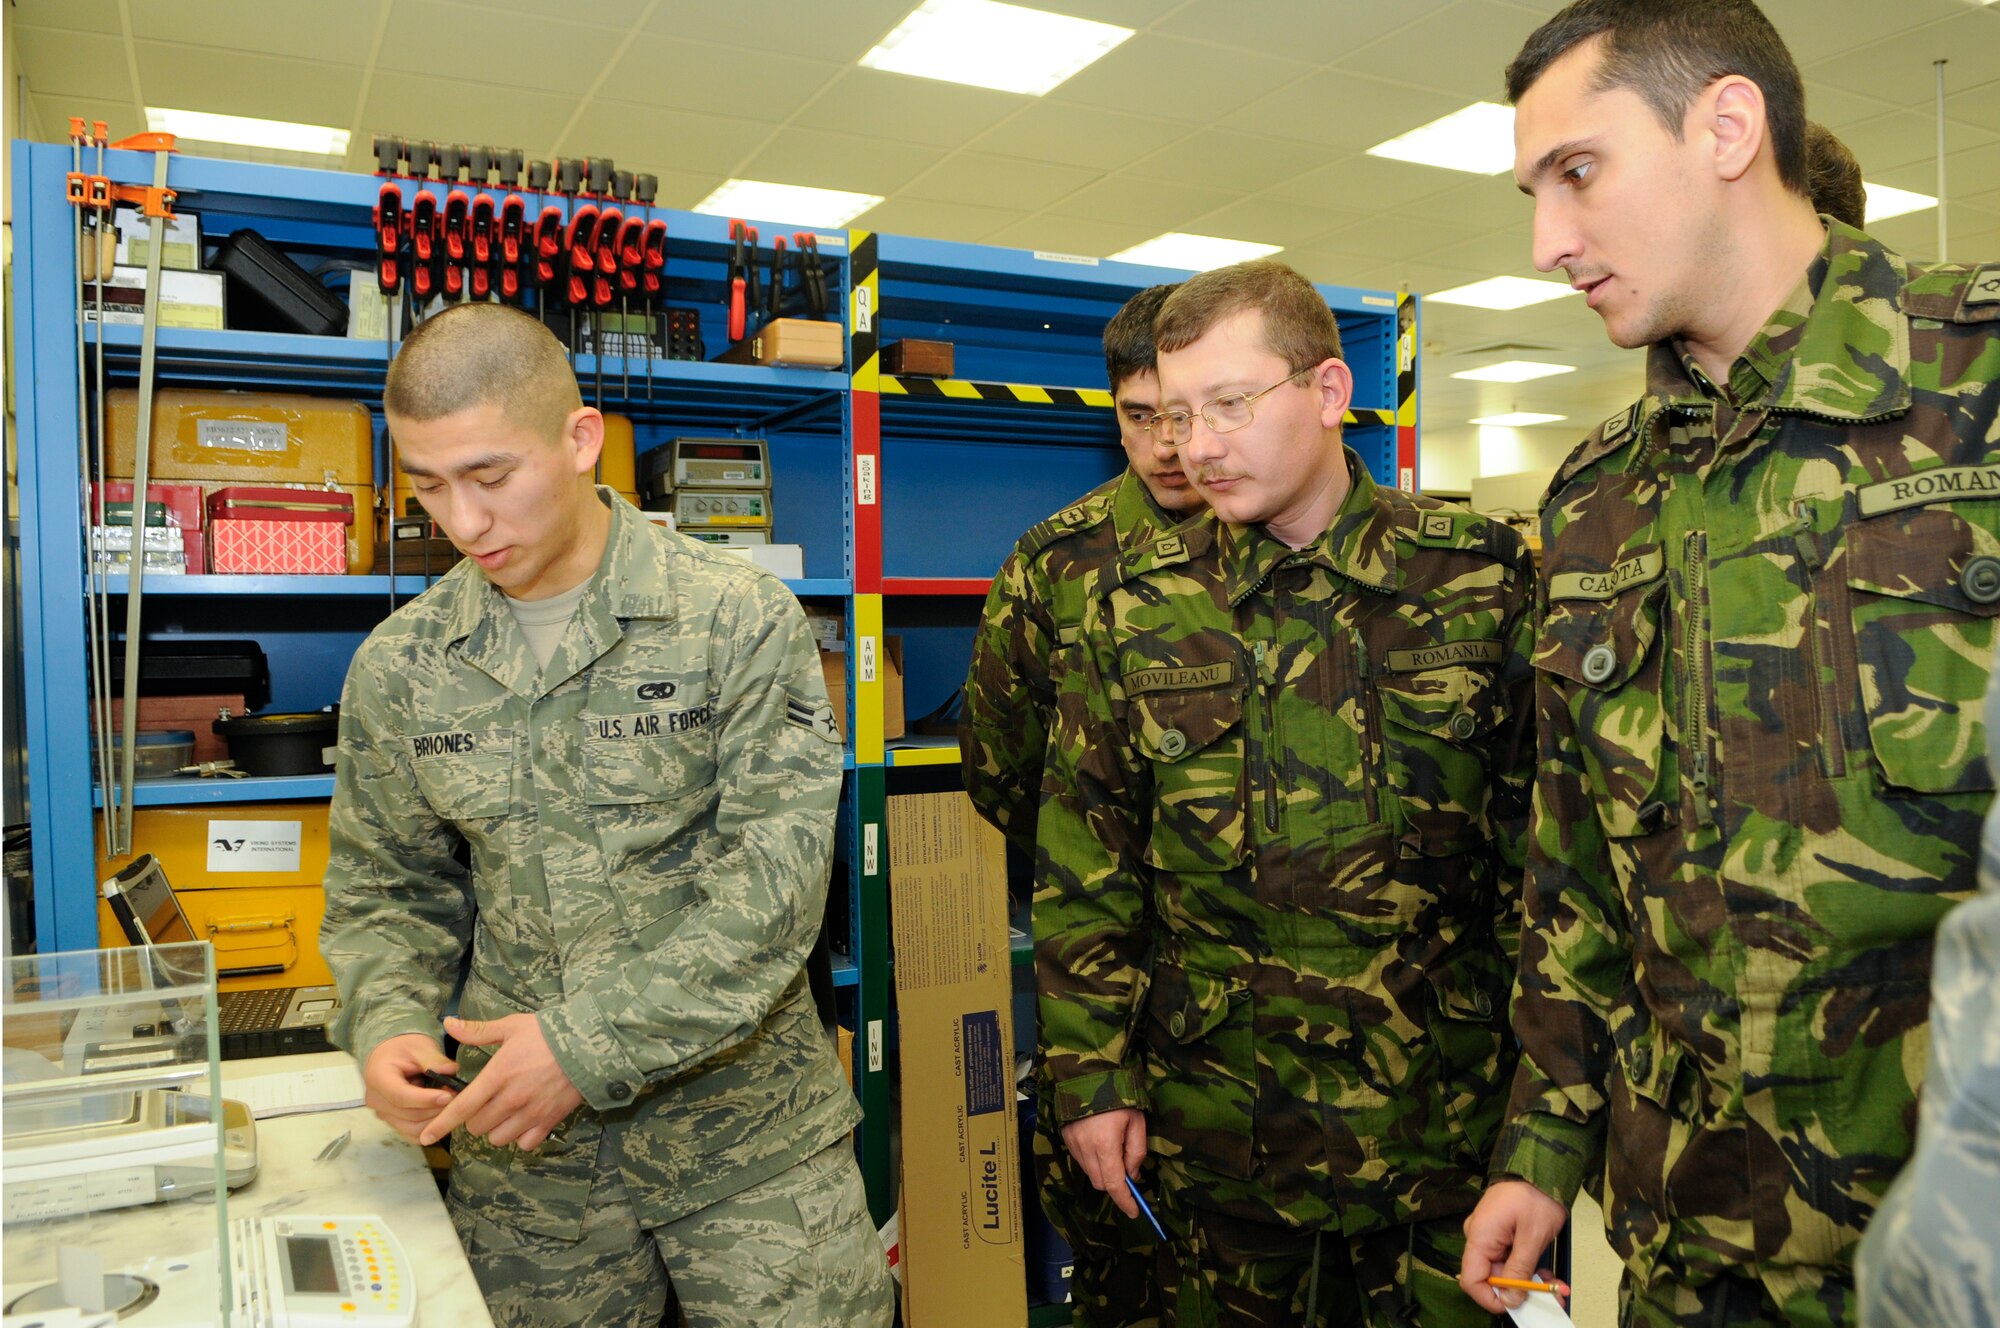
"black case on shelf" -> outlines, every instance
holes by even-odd
[[[139,695],[202,695],[214,693],[244,695],[246,706],[253,711],[269,701],[270,677],[267,658],[260,644],[253,640],[173,640],[161,637],[145,637],[141,647]],[[123,695],[125,664],[123,646],[115,642],[110,654],[111,689],[114,695]]]
[[[342,300],[255,231],[247,228],[235,231],[217,247],[209,266],[227,275],[229,320],[232,329],[301,333],[310,335],[345,336],[349,310]]]

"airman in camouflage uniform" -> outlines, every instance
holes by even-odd
[[[1088,585],[1098,571],[1203,505],[1183,472],[1176,449],[1159,441],[1146,424],[1160,407],[1151,322],[1172,287],[1163,284],[1133,295],[1108,324],[1102,340],[1127,469],[1023,535],[989,591],[966,686],[961,748],[965,788],[980,813],[1032,858],[1047,742],[1054,717],[1055,699],[1080,629]],[[1046,1048],[1038,1046],[1034,1161],[1042,1206],[1072,1248],[1071,1303],[1075,1328],[1149,1328],[1159,1320],[1153,1232],[1141,1219],[1124,1216],[1078,1172],[1058,1137],[1046,1087]]]
[[[1940,926],[1933,963],[1930,1058],[1923,1088],[1917,1150],[1881,1205],[1863,1239],[1857,1262],[1857,1291],[1863,1328],[1972,1328],[2000,1323],[2000,1036],[2000,864],[2000,802],[1985,821],[1978,874],[1981,896],[1954,910]],[[1985,710],[1988,767],[2000,769],[2000,687],[1988,686]]]
[[[1932,933],[1974,886],[1977,833],[1994,789],[1980,714],[2000,603],[2000,268],[1924,267],[1811,210],[1797,143],[1803,93],[1784,47],[1748,0],[1669,5],[1590,0],[1549,21],[1563,35],[1617,10],[1616,42],[1585,35],[1572,47],[1533,36],[1513,71],[1519,178],[1536,197],[1536,264],[1567,267],[1620,345],[1649,341],[1646,396],[1602,425],[1558,471],[1543,508],[1542,622],[1535,655],[1540,753],[1514,1024],[1523,1054],[1489,1192],[1471,1220],[1464,1282],[1487,1303],[1486,1269],[1514,1274],[1531,1263],[1581,1185],[1600,1186],[1627,1325],[1834,1325],[1854,1322],[1852,1260],[1864,1226],[1911,1151],[1925,1054]],[[1652,42],[1663,68],[1697,70],[1682,121],[1606,74],[1616,57],[1641,89]],[[1712,291],[1716,269],[1746,274],[1740,284]]]
[[[1522,540],[1500,522],[1379,487],[1338,435],[1351,387],[1331,312],[1302,276],[1268,261],[1201,275],[1175,290],[1158,322],[1165,430],[1215,511],[1160,537],[1101,575],[1085,613],[1076,684],[1061,694],[1040,822],[1034,932],[1055,1110],[1070,1148],[1100,1188],[1117,1189],[1149,1152],[1170,1239],[1161,1262],[1168,1322],[1187,1328],[1267,1324],[1486,1325],[1487,1315],[1455,1293],[1456,1221],[1475,1200],[1512,1061],[1505,1025],[1530,753],[1520,731],[1528,672],[1530,566]]]
[[[468,305],[437,317],[404,343],[385,400],[400,455],[426,507],[469,557],[437,585],[377,627],[353,659],[343,698],[322,945],[345,1000],[333,1037],[363,1061],[371,1107],[424,1142],[452,1133],[451,1209],[477,1276],[501,1325],[657,1325],[671,1279],[693,1324],[888,1324],[892,1293],[846,1136],[859,1115],[808,993],[802,966],[823,915],[841,752],[811,635],[795,599],[770,575],[658,527],[590,478],[602,422],[581,404],[560,348],[534,320],[498,306]],[[456,1034],[468,1088],[457,1096],[407,1082],[421,1068],[453,1068],[437,1049],[439,1018],[469,957]],[[574,617],[538,650],[519,609],[574,593]]]

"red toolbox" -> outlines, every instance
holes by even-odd
[[[340,490],[250,486],[229,486],[212,492],[207,499],[210,571],[221,574],[344,574],[348,569],[348,538],[355,519],[353,494]]]

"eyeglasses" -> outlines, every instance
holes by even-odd
[[[1197,411],[1171,410],[1156,413],[1146,420],[1143,427],[1170,446],[1179,447],[1191,442],[1193,415],[1198,414],[1211,430],[1219,435],[1243,429],[1254,420],[1253,404],[1265,395],[1310,373],[1312,369],[1300,369],[1264,389],[1252,393],[1236,392],[1221,395],[1201,405]]]

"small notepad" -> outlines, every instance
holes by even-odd
[[[358,1066],[348,1063],[276,1072],[236,1079],[225,1085],[225,1096],[246,1103],[255,1117],[261,1119],[294,1114],[339,1110],[363,1105],[365,1088]]]

